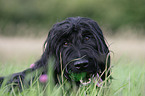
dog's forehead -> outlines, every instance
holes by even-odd
[[[94,20],[86,18],[76,17],[78,18],[72,17],[74,18],[69,18],[61,22],[55,24],[50,32],[50,34],[49,34],[52,39],[56,38],[54,39],[58,38],[58,39],[62,37],[65,38],[70,38],[72,35],[72,38],[75,38],[76,36],[80,36],[85,33],[86,34],[93,34],[93,36],[99,36],[97,35],[103,36],[102,32],[98,25]]]
[[[89,33],[93,30],[87,26],[83,26],[86,24],[82,25],[79,23],[74,25],[70,24],[65,24],[60,26],[56,28],[55,27],[55,32],[52,32],[59,36],[65,35],[66,36],[75,35],[79,35],[85,33],[89,32],[87,33]]]
[[[52,32],[53,35],[59,37],[65,37],[66,38],[72,36],[72,35],[75,36],[82,34],[82,29],[79,25],[78,28],[79,29],[76,29],[73,27],[72,26],[66,27],[68,25],[64,25],[62,26],[61,26],[57,28],[54,29],[56,30]]]

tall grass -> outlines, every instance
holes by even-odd
[[[112,74],[113,78],[112,82],[109,86],[105,86],[105,84],[101,87],[100,88],[96,88],[96,84],[95,83],[91,83],[90,85],[85,86],[81,86],[78,88],[76,88],[75,84],[70,88],[71,85],[64,78],[64,82],[59,84],[55,84],[53,78],[52,78],[53,68],[49,67],[48,77],[49,77],[48,83],[45,84],[43,87],[41,83],[39,83],[39,78],[36,78],[35,82],[31,82],[30,85],[30,87],[24,88],[22,92],[16,91],[12,88],[12,91],[10,92],[7,91],[8,87],[5,87],[5,86],[0,89],[0,96],[62,96],[68,96],[68,94],[71,96],[86,96],[87,93],[87,96],[110,96],[144,96],[145,92],[145,70],[144,72],[145,66],[145,60],[139,60],[135,61],[126,59],[128,58],[122,57],[121,58],[115,61],[115,59],[112,63],[112,64],[114,67],[112,69]],[[14,66],[10,67],[11,66],[5,66],[5,70],[7,70],[11,69],[11,71],[9,71],[9,75],[10,74],[14,72],[15,68]],[[0,73],[2,73],[5,71],[1,70],[2,68],[2,64],[0,64]],[[24,65],[20,66],[23,67],[23,66]]]

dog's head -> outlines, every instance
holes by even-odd
[[[80,73],[82,75],[81,78],[87,81],[89,81],[90,78],[99,78],[99,76],[101,76],[100,80],[104,80],[105,78],[105,74],[102,74],[109,68],[110,64],[110,56],[108,55],[109,51],[109,50],[105,42],[103,34],[101,30],[96,22],[92,20],[87,18],[77,17],[70,17],[72,18],[67,18],[67,19],[59,23],[55,24],[48,34],[48,37],[46,41],[46,46],[45,51],[43,55],[44,58],[48,58],[53,55],[55,58],[56,59],[55,66],[56,73],[59,74],[61,70],[61,65],[63,70],[64,68],[64,75],[67,79],[76,81],[77,82],[81,80],[76,79],[77,77],[76,78],[75,74],[79,74],[78,77],[79,78]],[[110,73],[108,71],[107,77]]]

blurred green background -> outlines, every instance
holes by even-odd
[[[107,30],[109,30],[110,34],[113,34],[121,31],[117,31],[125,28],[128,29],[138,30],[140,31],[133,31],[131,32],[145,34],[144,27],[145,29],[145,0],[0,0],[0,35],[7,36],[17,36],[26,35],[26,36],[31,33],[33,35],[38,36],[42,35],[46,35],[48,31],[52,26],[54,24],[57,22],[61,21],[68,17],[77,16],[88,17],[93,19],[97,21],[99,25]]]

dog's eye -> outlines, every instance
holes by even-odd
[[[89,36],[85,36],[85,40],[87,41],[91,38]]]
[[[65,47],[69,46],[69,43],[68,42],[64,42],[63,46]]]

